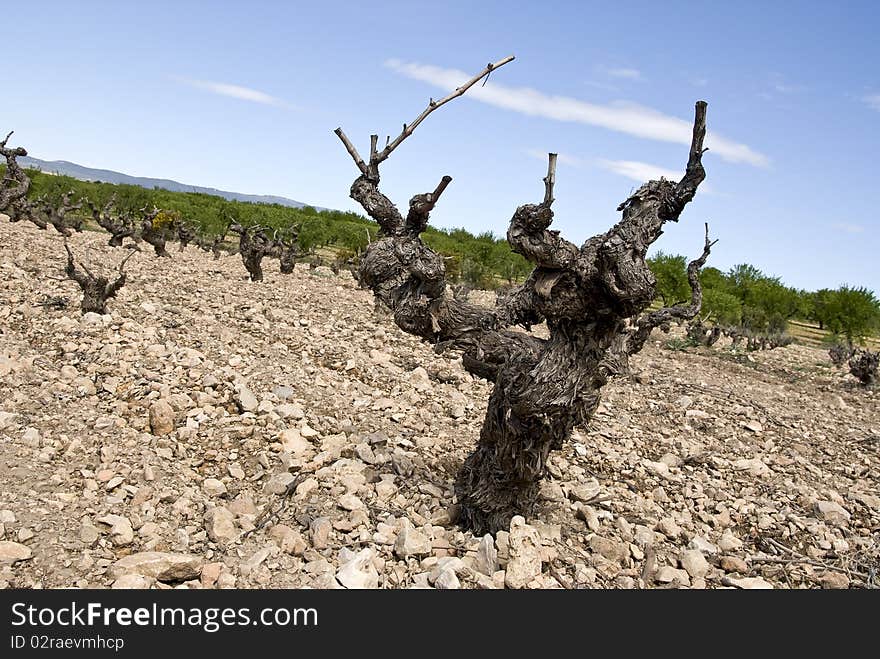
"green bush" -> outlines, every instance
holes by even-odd
[[[157,207],[166,213],[191,225],[201,234],[211,236],[222,234],[231,221],[247,226],[258,224],[267,227],[271,236],[273,230],[297,227],[299,248],[305,252],[331,247],[348,250],[359,255],[378,237],[378,225],[374,222],[354,212],[320,211],[309,205],[299,209],[275,204],[258,204],[226,200],[222,197],[197,193],[173,192],[161,189],[147,189],[135,186],[82,181],[69,177],[48,175],[38,171],[29,171],[32,180],[31,199],[45,194],[53,202],[59,202],[64,193],[74,190],[74,198],[86,197],[98,206],[103,206],[115,193],[117,210],[130,212],[137,218],[139,209]],[[506,239],[495,237],[490,231],[475,235],[464,229],[440,229],[429,226],[421,236],[426,244],[446,258],[447,273],[451,282],[463,277],[472,285],[492,289],[502,282],[515,283],[523,280],[531,272],[533,265],[521,256],[512,252]]]
[[[709,315],[711,320],[717,324],[722,325],[740,325],[742,321],[742,306],[740,301],[734,295],[717,288],[704,288],[703,293],[703,303],[701,311],[701,315],[705,316]]]
[[[660,251],[653,257],[649,258],[647,262],[656,280],[656,291],[664,306],[670,306],[682,303],[690,299],[691,292],[687,277],[685,256],[670,255]]]

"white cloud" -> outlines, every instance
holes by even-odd
[[[271,106],[286,108],[292,107],[284,101],[263,92],[246,87],[225,83],[210,81],[196,80],[177,76],[173,76],[174,80],[198,89],[219,95]]]
[[[612,160],[606,160],[602,159],[597,161],[597,165],[602,168],[640,183],[646,182],[650,180],[657,180],[662,177],[668,180],[677,181],[681,179],[685,172],[663,168],[652,164],[636,161]]]
[[[854,234],[858,234],[863,233],[864,227],[861,225],[843,222],[833,223],[832,227],[846,233]]]
[[[485,103],[531,116],[538,116],[555,120],[593,125],[643,138],[690,145],[692,132],[692,123],[637,104],[620,101],[604,105],[585,102],[570,97],[549,95],[530,88],[513,88],[491,82],[471,88],[468,95]],[[463,71],[391,59],[384,62],[387,67],[402,75],[431,84],[448,91],[454,91],[471,77]],[[766,156],[743,144],[737,143],[710,132],[705,139],[712,152],[731,162],[743,162],[756,166],[765,166],[769,163]]]
[[[877,111],[880,111],[880,94],[873,94],[862,97],[862,100],[871,108]]]
[[[557,153],[557,163],[574,167],[581,167],[585,162],[580,158],[563,153]],[[531,157],[546,162],[548,161],[548,153],[539,149],[526,149],[524,152]]]
[[[651,180],[659,180],[661,177],[671,181],[678,181],[684,176],[684,170],[676,170],[664,168],[653,164],[638,161],[616,160],[598,159],[594,163],[601,168],[632,180],[641,184]],[[699,187],[700,195],[716,194],[712,186],[704,182]]]

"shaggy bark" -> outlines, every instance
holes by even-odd
[[[829,355],[833,364],[839,367],[844,365],[854,354],[855,350],[852,344],[847,344],[835,343],[829,350]]]
[[[154,221],[161,211],[154,206],[153,209],[148,211],[145,207],[140,210],[143,216],[141,224],[141,239],[153,246],[156,255],[160,257],[171,257],[166,248],[166,236],[163,228],[154,226]]]
[[[280,272],[283,274],[290,274],[294,272],[297,256],[299,255],[298,246],[298,231],[295,227],[291,227],[283,232],[276,231],[274,241],[278,247],[279,252]]]
[[[176,224],[176,232],[179,243],[179,251],[182,253],[191,241],[196,238],[196,230],[187,223],[181,220]]]
[[[19,198],[12,202],[5,212],[9,214],[10,222],[16,222],[24,220],[30,221],[41,230],[46,230],[48,225],[45,219],[42,217],[38,208],[38,203],[33,203],[26,198]]]
[[[212,242],[211,251],[213,255],[213,259],[218,260],[221,255],[221,246],[224,241],[226,237],[226,233],[224,231],[224,235],[216,236]]]
[[[262,227],[258,226],[243,227],[239,224],[232,224],[229,229],[240,236],[239,243],[239,251],[244,265],[250,276],[251,281],[263,281],[261,262],[263,258],[271,249],[271,243]]]
[[[119,289],[125,284],[126,278],[124,271],[125,264],[134,252],[130,252],[122,261],[119,266],[119,275],[113,282],[106,276],[92,274],[85,265],[76,263],[72,252],[69,246],[65,240],[65,247],[68,257],[65,272],[67,276],[78,284],[83,292],[81,307],[82,313],[94,312],[102,315],[106,313],[106,304],[109,299],[115,296]]]
[[[108,241],[108,245],[112,247],[122,247],[125,238],[133,237],[135,233],[135,228],[134,223],[131,217],[125,213],[121,213],[117,216],[112,213],[115,203],[115,194],[108,201],[102,209],[98,209],[91,201],[86,201],[91,211],[94,221],[111,235]]]
[[[878,366],[880,366],[880,351],[875,352],[865,349],[857,349],[853,353],[848,362],[850,373],[858,379],[861,384],[866,387],[875,384],[880,376],[878,373]]]
[[[47,227],[47,223],[40,215],[38,208],[26,198],[30,190],[31,182],[25,171],[21,168],[17,161],[17,156],[27,156],[27,151],[21,147],[7,147],[7,142],[13,133],[11,132],[0,143],[0,154],[5,158],[7,167],[6,172],[0,186],[0,211],[5,212],[9,217],[11,222],[26,220],[30,221],[44,231]]]
[[[13,207],[16,203],[24,200],[30,188],[30,179],[16,161],[18,156],[27,156],[27,151],[22,147],[7,147],[7,142],[14,132],[10,132],[0,143],[0,154],[5,158],[7,168],[0,186],[0,211],[6,212]]]
[[[456,479],[455,491],[461,507],[460,524],[479,533],[507,528],[512,515],[529,513],[534,505],[550,452],[569,438],[575,425],[586,425],[598,405],[600,390],[610,376],[627,371],[629,355],[641,349],[654,326],[695,317],[702,299],[698,273],[712,246],[707,239],[703,254],[688,267],[693,292],[691,303],[638,316],[654,298],[655,281],[644,259],[648,247],[660,236],[665,221],[676,221],[706,175],[702,166],[706,103],[697,102],[692,144],[686,173],[679,183],[663,180],[646,183],[619,207],[624,217],[615,227],[577,247],[550,230],[556,157],[551,154],[543,202],[518,207],[511,221],[507,236],[512,248],[536,265],[531,275],[493,310],[447,296],[444,260],[420,241],[430,213],[452,178],[444,177],[434,191],[412,197],[406,218],[379,189],[379,165],[430,112],[461,94],[511,57],[487,68],[440,102],[431,101],[427,109],[380,153],[376,148],[377,136],[372,136],[369,162],[365,162],[340,128],[335,131],[362,173],[351,186],[351,195],[380,226],[380,239],[368,246],[360,265],[360,277],[392,311],[398,327],[435,344],[438,350],[459,349],[467,371],[495,382],[477,448],[466,460]],[[517,324],[527,328],[545,319],[551,336],[545,340],[511,328]]]
[[[83,222],[82,218],[72,213],[81,209],[85,201],[81,199],[75,203],[71,202],[76,191],[71,190],[64,194],[60,203],[57,204],[44,199],[42,206],[48,222],[60,233],[67,238],[72,235],[73,231],[80,232],[83,230]]]

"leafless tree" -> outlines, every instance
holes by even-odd
[[[52,201],[44,197],[42,203],[42,210],[50,224],[65,237],[71,236],[74,231],[80,232],[83,228],[83,219],[74,213],[84,206],[84,199],[74,201],[75,190],[64,193],[59,203]]]
[[[187,221],[180,219],[175,224],[176,233],[180,246],[179,251],[183,252],[190,242],[196,238],[197,234],[195,230]]]
[[[866,387],[874,385],[878,380],[878,366],[880,366],[880,351],[876,352],[861,348],[855,350],[849,359],[848,364],[851,374],[857,378],[861,384]]]
[[[855,350],[852,344],[835,343],[829,350],[829,355],[833,364],[836,366],[843,366],[854,354]]]
[[[290,274],[295,270],[296,259],[299,255],[298,241],[299,233],[297,227],[291,226],[284,230],[276,230],[274,234],[274,243],[277,245],[279,253],[280,271],[283,274]]]
[[[262,259],[271,249],[271,242],[265,232],[265,228],[258,225],[245,227],[237,223],[230,224],[229,230],[239,235],[239,251],[244,265],[249,274],[252,281],[263,281],[263,274],[261,264]]]
[[[83,292],[83,297],[81,303],[81,309],[83,314],[90,312],[105,314],[107,301],[114,296],[125,283],[126,277],[124,270],[125,263],[135,252],[130,252],[121,262],[118,267],[119,275],[115,280],[111,281],[109,277],[102,275],[95,275],[82,263],[77,264],[69,246],[65,240],[64,246],[67,252],[67,262],[65,270],[66,275],[80,286]]]
[[[26,204],[26,197],[30,189],[31,180],[17,162],[17,157],[27,157],[27,151],[22,147],[7,147],[7,143],[13,132],[11,131],[0,143],[0,154],[6,159],[6,171],[0,185],[0,212],[9,213],[11,220],[23,219],[23,207],[19,204]]]
[[[155,226],[154,221],[162,211],[155,206],[150,210],[145,207],[139,210],[142,216],[140,237],[149,244],[152,245],[157,256],[162,257],[168,257],[172,256],[166,251],[166,242],[167,240],[164,228]]]
[[[24,220],[28,220],[40,229],[47,230],[48,223],[39,210],[42,206],[42,198],[38,198],[35,202],[32,202],[24,196],[12,202],[5,212],[9,214],[10,222],[16,222]]]
[[[72,228],[82,230],[82,220],[74,220],[69,224],[65,220],[65,213],[71,210],[78,210],[82,205],[69,205],[70,193],[64,197],[61,206],[50,204],[44,195],[35,201],[31,201],[26,197],[31,188],[31,179],[18,163],[17,157],[27,155],[27,150],[22,147],[6,147],[7,143],[12,135],[11,131],[0,144],[0,153],[6,160],[6,171],[0,184],[0,210],[8,214],[10,222],[17,222],[28,219],[41,229],[45,229],[50,222],[65,236],[70,235]]]
[[[377,135],[371,135],[370,156],[366,162],[340,128],[335,131],[360,171],[349,193],[380,226],[380,238],[368,247],[360,262],[361,277],[383,303],[392,309],[397,326],[434,344],[438,350],[451,347],[461,351],[464,368],[495,383],[476,450],[467,458],[456,479],[455,490],[461,509],[460,524],[479,533],[507,528],[513,514],[528,514],[535,504],[550,452],[570,438],[574,426],[587,424],[599,403],[600,391],[610,376],[627,372],[629,356],[641,349],[655,326],[693,318],[701,308],[702,294],[698,276],[712,245],[707,236],[702,254],[687,266],[692,293],[690,303],[642,314],[655,297],[655,280],[644,258],[649,247],[660,236],[665,222],[675,222],[706,176],[701,162],[706,125],[706,102],[697,102],[690,153],[685,175],[679,182],[662,179],[644,184],[619,206],[623,218],[610,230],[587,240],[580,248],[551,230],[556,155],[551,153],[542,201],[518,207],[510,223],[507,238],[512,248],[536,265],[524,284],[493,310],[447,296],[444,259],[425,245],[419,237],[451,177],[444,176],[433,192],[412,196],[406,216],[379,189],[379,167],[431,112],[462,94],[493,71],[513,59],[509,57],[489,66],[444,99],[430,102],[427,108],[380,151]],[[527,328],[546,320],[550,335],[547,340],[511,328],[517,325]]]
[[[135,226],[132,217],[126,212],[115,211],[116,194],[114,194],[100,210],[93,202],[87,201],[94,221],[111,235],[107,245],[114,247],[122,246],[125,238],[133,237],[135,233]]]

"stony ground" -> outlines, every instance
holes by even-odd
[[[237,256],[216,260],[193,248],[163,261],[144,251],[128,261],[129,279],[106,316],[79,315],[77,286],[63,279],[63,243],[56,233],[0,219],[0,585],[7,587],[124,587],[281,588],[310,587],[567,588],[874,587],[880,579],[880,407],[875,393],[860,389],[818,349],[795,346],[745,356],[722,349],[673,350],[660,333],[634,361],[636,376],[608,384],[599,414],[553,457],[539,509],[493,539],[475,537],[454,527],[453,476],[477,437],[491,385],[471,378],[457,362],[396,329],[348,275],[299,267],[288,277],[266,260],[266,282],[250,283]],[[70,242],[96,269],[113,267],[125,252],[106,247],[106,234],[86,232]]]

